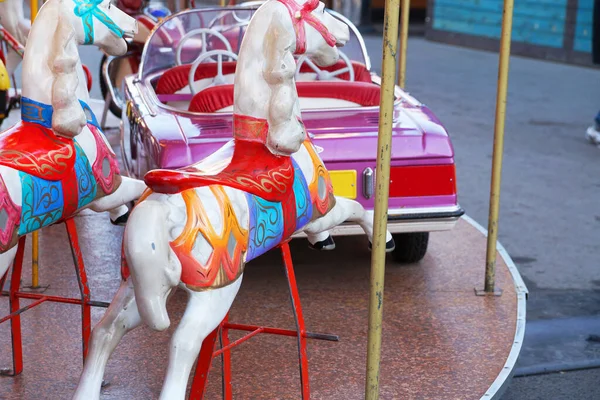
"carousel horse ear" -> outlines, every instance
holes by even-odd
[[[75,33],[69,21],[59,16],[52,46],[52,52],[48,62],[54,78],[52,89],[52,105],[53,109],[52,126],[54,132],[59,135],[70,138],[78,135],[86,124],[86,117],[77,97],[76,91],[78,86],[79,80],[76,69],[77,63],[79,58],[75,38]]]

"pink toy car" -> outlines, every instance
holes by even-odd
[[[238,50],[249,20],[258,5],[221,8],[210,8],[187,10],[168,17],[158,24],[145,45],[139,72],[125,79],[125,107],[122,119],[122,147],[126,173],[141,178],[149,169],[160,168],[176,169],[192,164],[208,156],[232,138],[233,81]],[[337,12],[326,10],[350,27],[350,41],[341,49],[338,63],[322,70],[302,57],[297,62],[296,79],[303,121],[331,175],[336,195],[356,199],[368,210],[374,207],[375,177],[380,91],[380,79],[372,70],[362,37],[354,25]],[[388,224],[397,245],[392,255],[397,262],[417,262],[426,254],[429,232],[451,229],[464,212],[457,202],[457,190],[453,148],[447,132],[431,111],[396,86]],[[332,235],[364,235],[360,227],[349,223],[332,230]]]

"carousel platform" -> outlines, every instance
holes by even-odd
[[[463,217],[453,231],[431,233],[429,252],[419,264],[399,265],[389,259],[386,267],[380,399],[498,399],[510,380],[524,334],[526,289],[516,268],[503,248],[499,246],[496,282],[502,296],[476,296],[474,291],[483,285],[486,241],[485,232],[471,218]],[[309,251],[305,238],[293,240],[290,245],[306,323],[308,331],[337,334],[339,342],[308,340],[311,399],[364,399],[366,360],[370,257],[365,236],[336,238],[337,248],[330,252]],[[82,368],[81,332],[81,311],[78,305],[45,303],[22,314],[24,372],[16,377],[0,377],[0,399],[70,399],[74,391]],[[161,334],[142,327],[125,336],[107,366],[101,399],[155,399],[159,396],[167,362],[169,339],[184,310],[186,295],[179,290],[168,305],[173,326]],[[234,399],[301,399],[296,338],[259,334],[232,351],[232,382]],[[230,322],[295,329],[287,285],[279,251],[275,249],[248,264],[241,289],[230,313]],[[110,302],[119,285],[120,250],[123,228],[111,225],[107,215],[84,211],[76,220],[93,300]],[[64,225],[56,225],[43,230],[40,235],[40,283],[45,294],[78,297],[79,293]],[[9,323],[0,324],[0,368],[11,366],[11,339]],[[221,399],[221,363],[216,357],[210,372],[206,399]],[[31,249],[28,243],[21,288],[26,291],[31,281]],[[0,298],[0,317],[8,314],[8,298]],[[93,308],[93,325],[103,316],[104,308]],[[108,132],[112,146],[117,143],[116,132]],[[231,340],[242,335],[232,331]]]

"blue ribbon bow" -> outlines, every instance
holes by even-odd
[[[123,38],[124,31],[120,28],[98,7],[102,2],[104,0],[73,0],[76,4],[74,11],[75,15],[80,17],[82,20],[85,36],[85,40],[84,44],[92,44],[94,41],[94,36],[93,17],[95,17],[119,38]]]

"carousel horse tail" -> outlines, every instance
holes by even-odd
[[[127,264],[133,280],[137,305],[142,321],[150,328],[159,331],[165,330],[170,326],[170,322],[166,307],[167,298],[172,288],[178,285],[181,273],[181,265],[170,249],[169,224],[169,218],[170,210],[168,205],[155,200],[147,199],[138,204],[131,212],[124,234],[124,246]]]

